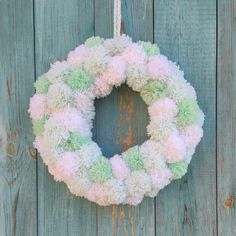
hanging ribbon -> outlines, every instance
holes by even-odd
[[[118,37],[120,35],[121,19],[121,0],[114,0],[114,18],[113,33],[113,37]]]

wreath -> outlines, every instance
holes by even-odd
[[[48,72],[40,77],[35,83],[36,94],[30,100],[29,112],[33,122],[33,130],[36,137],[34,143],[49,171],[56,181],[63,181],[74,195],[84,197],[100,205],[121,204],[127,204],[136,205],[141,202],[144,196],[155,197],[159,191],[173,180],[181,178],[186,172],[193,153],[203,134],[202,126],[204,121],[204,115],[197,104],[195,90],[184,78],[184,74],[175,63],[171,62],[165,56],[160,54],[158,46],[149,42],[140,41],[135,43],[127,36],[123,35],[114,38],[105,40],[99,37],[91,37],[73,51],[70,52],[66,61],[59,61],[53,64]],[[99,146],[92,139],[92,128],[95,115],[94,99],[106,96],[111,93],[112,89],[121,85],[125,83],[133,90],[139,92],[142,98],[147,105],[150,121],[147,127],[148,139],[141,146],[136,145],[123,152],[108,159],[104,157]]]

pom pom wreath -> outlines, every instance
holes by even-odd
[[[112,170],[110,162],[104,157],[95,161],[92,165],[89,171],[89,174],[92,180],[92,181],[100,183],[102,183],[111,178],[112,176]]]
[[[146,103],[147,104],[149,105],[161,98],[165,97],[167,94],[166,85],[163,83],[159,81],[150,81],[145,85],[144,85],[140,92],[141,96]]]
[[[36,93],[40,94],[44,94],[48,92],[48,89],[51,84],[51,82],[47,79],[45,75],[41,76],[34,84],[35,90],[36,88]]]
[[[36,136],[33,146],[38,149],[43,161],[48,167],[48,171],[53,175],[55,180],[66,183],[70,191],[77,196],[81,196],[100,205],[105,206],[113,204],[127,204],[136,205],[140,203],[145,196],[155,197],[159,191],[175,179],[181,178],[187,171],[188,165],[203,134],[202,127],[204,120],[204,115],[198,106],[196,99],[196,93],[194,89],[184,78],[184,74],[177,65],[161,55],[158,46],[149,42],[142,42],[134,43],[127,35],[105,40],[99,37],[92,37],[69,53],[66,61],[58,61],[52,64],[48,72],[41,76],[35,83],[36,94],[30,99],[29,112],[33,122],[33,130]],[[92,141],[93,120],[95,116],[95,109],[94,102],[96,98],[104,97],[111,93],[112,89],[121,85],[125,83],[133,90],[139,92],[142,98],[147,105],[150,121],[147,127],[148,139],[143,144],[131,147],[120,155],[116,154],[108,160],[104,157],[100,148],[96,142]]]
[[[187,172],[188,167],[188,163],[185,161],[179,161],[181,162],[171,163],[173,164],[168,164],[168,166],[172,173],[172,179],[174,179],[174,180],[182,178]]]
[[[148,56],[152,56],[160,54],[160,50],[158,46],[155,44],[153,44],[150,42],[139,41],[139,44],[142,45],[143,49],[144,47],[144,50]]]
[[[144,165],[143,158],[140,153],[139,148],[138,146],[133,146],[135,147],[130,148],[125,152],[122,154],[126,163],[127,163],[128,167],[132,170],[140,170],[144,168]]]
[[[71,88],[72,89],[78,91],[82,91],[89,87],[92,81],[92,78],[90,74],[81,66],[74,68],[73,70],[68,73],[66,82]]]
[[[191,125],[197,122],[199,118],[200,114],[200,110],[198,106],[196,101],[191,99],[186,98],[181,101],[178,107],[177,121],[179,126],[184,127]]]
[[[85,42],[85,46],[89,48],[100,45],[104,42],[104,39],[100,37],[96,36],[97,37],[92,37],[86,40]]]

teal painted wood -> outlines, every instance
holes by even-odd
[[[236,106],[235,102],[236,96],[236,53],[235,49],[236,41],[236,24],[235,20],[236,12],[236,8],[235,1],[231,0],[224,1],[218,1],[218,67],[217,81],[218,79],[217,89],[218,93],[217,106],[217,121],[218,125],[217,134],[217,178],[218,186],[217,190],[218,220],[218,236],[227,236],[236,235],[236,209],[233,201],[236,196],[236,159],[235,155],[236,151],[235,140],[236,130],[235,126],[236,110]]]
[[[34,3],[30,0],[20,0],[18,1],[11,0],[7,1],[1,1],[0,6],[0,48],[1,52],[0,59],[0,118],[4,124],[0,124],[0,136],[5,133],[5,137],[0,144],[0,236],[17,235],[31,235],[33,236],[37,234],[37,213],[36,190],[36,169],[35,152],[32,148],[32,143],[33,139],[30,121],[27,110],[28,110],[29,97],[33,94],[34,70],[34,51],[33,28],[33,15],[32,8]]]
[[[215,69],[216,61],[216,1],[212,0],[207,1],[203,0],[194,1],[182,0],[169,1],[161,0],[154,0],[155,9],[154,22],[155,40],[159,45],[162,53],[166,55],[172,60],[177,62],[185,72],[186,79],[192,83],[198,94],[199,103],[206,116],[204,127],[204,137],[197,149],[189,169],[188,173],[183,179],[174,182],[164,190],[160,192],[156,202],[157,206],[156,211],[156,235],[217,235],[216,214],[216,142],[215,143],[216,135],[216,111],[215,107],[216,97],[216,73]]]
[[[94,34],[94,26],[93,15],[94,9],[93,0],[71,0],[67,1],[47,0],[36,0],[34,12],[36,17],[35,21],[36,43],[36,66],[37,76],[47,71],[50,63],[52,63],[59,59],[65,59],[69,51],[73,49],[83,41]],[[50,175],[39,157],[38,159],[38,235],[46,236],[63,235],[76,235],[91,236],[96,235],[96,205],[80,198],[75,197],[70,193],[65,185],[61,183],[56,183]]]
[[[104,154],[109,157],[117,153],[120,153],[129,147],[143,142],[147,138],[146,129],[148,122],[148,118],[147,109],[144,103],[141,99],[138,93],[132,92],[126,85],[114,90],[107,98],[96,100],[96,112],[95,127],[94,131],[96,140],[101,147]],[[97,233],[99,236],[120,235],[146,235],[150,236],[155,235],[155,214],[154,199],[146,198],[138,207],[124,206],[97,207]],[[122,10],[125,32],[136,40],[153,40],[153,23],[152,0],[144,1],[135,1],[122,1]],[[100,1],[96,1],[95,8],[95,34],[105,37],[112,37],[113,19],[113,0],[104,0]]]

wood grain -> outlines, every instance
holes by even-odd
[[[104,154],[109,157],[117,153],[120,153],[133,145],[142,143],[147,138],[146,129],[148,121],[147,109],[139,94],[131,91],[126,85],[114,90],[107,98],[96,100],[96,114],[94,134],[96,140],[101,147]],[[146,198],[138,207],[125,206],[97,207],[98,235],[104,236],[107,235],[155,235],[155,213],[154,200]],[[153,4],[152,0],[133,1],[122,1],[122,11],[125,33],[137,40],[153,40],[153,17],[152,10]],[[95,18],[95,34],[104,37],[111,37],[113,24],[113,0],[103,0],[101,1],[96,1],[95,10],[95,16],[101,16]]]
[[[34,92],[33,86],[34,78],[34,54],[33,21],[33,1],[19,0],[0,1],[0,28],[1,32],[0,41],[1,54],[0,59],[0,120],[2,121],[0,133],[2,137],[0,159],[0,236],[13,235],[31,235],[33,236],[37,234],[37,220],[36,183],[36,161],[31,158],[28,151],[32,146],[33,139],[30,120],[27,110],[28,110],[29,98]]]
[[[93,8],[94,10],[93,0],[71,0],[67,1],[45,0],[36,0],[34,9],[36,18],[35,22],[36,42],[36,66],[37,76],[47,71],[50,64],[61,58],[65,59],[69,51],[73,49],[87,38],[94,34]],[[61,183],[56,183],[49,174],[44,164],[42,163],[41,158],[38,158],[38,222],[39,228],[38,235],[48,236],[57,235],[76,235],[91,236],[96,235],[96,206],[86,200],[75,197],[70,193],[65,185]]]
[[[236,53],[235,49],[236,41],[236,5],[234,0],[228,0],[224,1],[218,1],[218,45],[217,80],[218,78],[217,91],[218,96],[217,99],[217,151],[218,156],[217,159],[217,178],[218,186],[217,190],[218,220],[218,236],[227,236],[236,235],[236,219],[235,208],[236,188],[236,155],[235,157],[236,151],[235,141],[236,131],[235,125],[236,119],[236,106],[235,102],[236,96]]]
[[[216,110],[215,106],[216,96],[216,2],[212,0],[207,1],[203,0],[194,1],[182,0],[173,0],[169,1],[161,0],[154,0],[154,21],[155,41],[160,47],[162,53],[168,56],[171,60],[176,61],[185,72],[185,77],[196,89],[198,96],[198,101],[206,116],[204,127],[204,137],[197,149],[191,164],[187,175],[180,180],[172,183],[157,196],[156,221],[156,235],[217,235],[216,214],[216,127]]]

